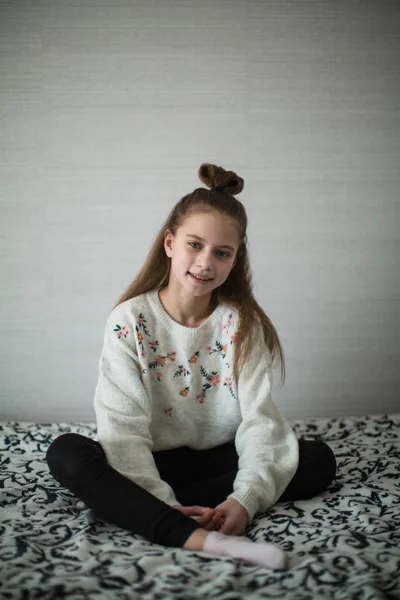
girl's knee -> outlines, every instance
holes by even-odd
[[[57,437],[49,446],[46,453],[46,461],[53,476],[59,473],[60,469],[66,471],[70,474],[74,473],[76,469],[76,463],[74,449],[79,442],[81,441],[83,436],[75,433],[66,433]]]
[[[78,434],[72,433],[66,433],[62,434],[53,440],[49,446],[46,453],[46,461],[48,462],[54,458],[65,453],[70,448],[71,444],[75,443]]]
[[[324,491],[328,486],[336,477],[336,461],[335,456],[331,448],[323,440],[299,440],[302,461],[301,470],[302,478],[307,484],[309,491],[308,497],[312,497]]]
[[[303,459],[307,464],[313,465],[314,469],[319,472],[324,472],[326,471],[334,475],[336,472],[336,461],[335,456],[331,448],[323,440],[308,440],[300,439],[299,444],[300,452]]]

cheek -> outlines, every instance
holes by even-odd
[[[184,264],[189,264],[189,265],[195,262],[196,260],[196,252],[192,249],[188,249],[184,250],[181,254],[181,263]]]
[[[178,267],[182,270],[187,271],[189,267],[192,263],[193,261],[193,257],[190,252],[185,251],[180,254],[178,259],[176,263]]]
[[[224,263],[226,264],[220,264],[217,268],[218,277],[221,279],[225,280],[228,277],[231,270],[231,266],[232,265]]]

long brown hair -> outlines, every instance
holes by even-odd
[[[283,350],[276,330],[270,319],[254,298],[252,289],[253,285],[247,245],[247,216],[243,204],[233,196],[241,192],[245,182],[233,172],[205,162],[199,169],[199,179],[210,189],[198,188],[183,197],[173,208],[156,237],[145,262],[141,270],[119,299],[114,308],[123,302],[134,297],[156,289],[160,290],[168,285],[171,260],[165,253],[164,244],[164,236],[166,229],[175,235],[185,218],[195,213],[209,211],[218,212],[235,220],[238,224],[240,241],[235,264],[225,282],[212,292],[212,301],[235,306],[239,313],[239,328],[235,337],[234,378],[238,381],[239,372],[245,364],[251,352],[254,331],[253,329],[257,315],[263,328],[265,341],[274,362],[281,365],[281,383],[285,381],[285,362]]]

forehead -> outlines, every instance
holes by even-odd
[[[203,238],[207,241],[218,244],[229,243],[234,244],[238,244],[239,240],[239,227],[236,221],[228,216],[211,212],[207,213],[200,212],[191,215],[186,218],[180,228],[181,235],[195,234]]]

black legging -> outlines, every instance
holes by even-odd
[[[165,546],[182,547],[193,532],[200,527],[196,520],[171,507],[111,467],[99,442],[76,433],[65,433],[56,438],[47,449],[46,458],[50,472],[55,479],[89,507],[96,516],[142,536],[149,541]],[[152,453],[161,478],[171,486],[179,502],[184,506],[196,505],[214,507],[226,500],[233,491],[233,484],[238,468],[238,458],[233,441],[207,450],[199,451],[184,447]],[[297,471],[279,501],[307,499],[315,496],[324,491],[336,475],[336,460],[330,447],[323,442],[299,440],[299,465]]]

